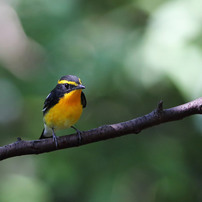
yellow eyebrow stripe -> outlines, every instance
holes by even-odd
[[[59,84],[68,84],[76,86],[78,86],[78,84],[76,82],[72,81],[63,80],[59,80],[58,83]]]

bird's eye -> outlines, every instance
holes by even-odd
[[[68,90],[70,87],[70,85],[69,84],[65,84],[65,86]]]

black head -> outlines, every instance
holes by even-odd
[[[58,80],[58,85],[62,86],[62,88],[68,90],[66,91],[70,91],[80,89],[85,89],[85,86],[82,85],[80,78],[76,77],[78,76],[71,75],[68,75],[61,77],[59,81]]]
[[[72,75],[65,75],[67,76],[62,76],[59,81],[58,83],[61,81],[68,81],[66,82],[70,81],[71,83],[71,81],[76,83],[77,84],[81,84],[81,80],[76,76]]]

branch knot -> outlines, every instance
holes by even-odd
[[[157,115],[158,119],[160,119],[161,116],[163,111],[163,102],[164,101],[160,100],[155,111],[153,112]]]

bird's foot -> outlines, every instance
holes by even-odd
[[[58,144],[57,137],[54,132],[53,130],[53,142],[55,142],[56,148],[58,148]]]
[[[82,141],[82,138],[81,134],[82,132],[73,126],[71,126],[72,128],[76,130],[78,139],[78,145],[81,145]]]

